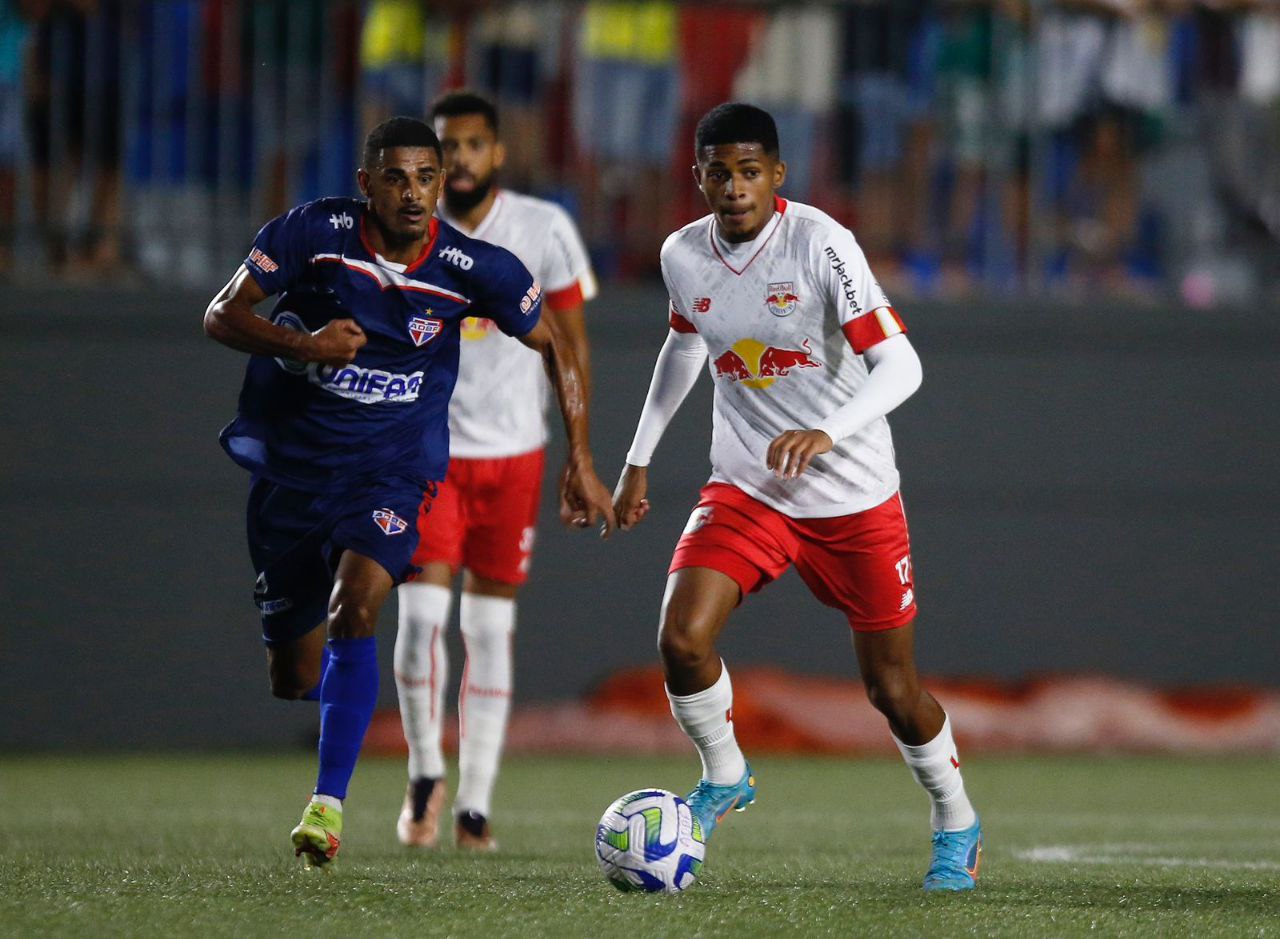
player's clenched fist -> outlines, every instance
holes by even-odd
[[[308,358],[313,361],[332,366],[341,366],[349,364],[355,358],[357,351],[367,343],[367,336],[355,320],[348,318],[334,319],[312,334],[308,347]]]
[[[650,503],[646,497],[647,487],[647,468],[628,464],[623,471],[613,494],[613,505],[619,527],[624,531],[643,520],[649,511]]]
[[[601,536],[607,537],[617,525],[608,490],[602,484],[590,466],[582,466],[571,462],[566,467],[562,477],[561,500],[561,519],[564,524],[584,528],[594,525],[598,520],[603,521]]]
[[[773,439],[767,451],[766,466],[779,478],[795,478],[802,474],[814,457],[830,451],[834,445],[830,436],[821,430],[788,430]]]

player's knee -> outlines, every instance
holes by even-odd
[[[300,665],[274,666],[269,670],[271,692],[274,697],[284,700],[299,700],[316,686],[320,680],[319,669],[306,667]]]
[[[907,669],[884,669],[866,677],[866,690],[870,701],[875,708],[892,720],[912,711],[919,697],[920,689],[913,675]]]
[[[668,614],[659,632],[658,646],[662,660],[669,670],[697,669],[715,654],[710,630],[700,628],[696,622]]]
[[[372,637],[376,630],[378,610],[370,604],[347,598],[340,598],[331,606],[326,630],[330,639],[355,639]]]

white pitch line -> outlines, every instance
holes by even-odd
[[[1130,864],[1170,868],[1197,868],[1243,870],[1280,871],[1280,862],[1264,860],[1253,861],[1206,858],[1150,856],[1107,853],[1108,846],[1079,846],[1058,845],[1040,847],[1014,852],[1019,859],[1033,862],[1108,865]],[[1122,845],[1124,849],[1142,848],[1140,845]]]
[[[1060,827],[1089,827],[1104,825],[1113,828],[1136,828],[1148,825],[1152,816],[1113,813],[1069,812],[1054,812],[1051,817],[1044,813],[1015,812],[1000,812],[1000,817],[1004,822],[1044,824],[1049,817],[1054,825]],[[1192,831],[1218,831],[1230,829],[1238,829],[1250,831],[1269,830],[1280,830],[1280,817],[1240,815],[1160,815],[1159,820],[1162,827]]]

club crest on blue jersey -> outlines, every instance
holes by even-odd
[[[400,535],[408,528],[407,522],[392,510],[387,508],[373,510],[372,515],[373,520],[383,531],[388,536]]]
[[[421,346],[428,342],[441,332],[443,328],[443,320],[435,317],[413,317],[408,324],[408,331],[416,346]]]
[[[795,292],[794,282],[779,282],[767,284],[768,291],[765,302],[769,312],[778,317],[783,317],[791,314],[796,308],[799,299]]]

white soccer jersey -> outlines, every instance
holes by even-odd
[[[480,458],[516,456],[543,447],[547,441],[546,408],[550,392],[540,355],[498,330],[491,320],[472,316],[463,321],[459,373],[449,412],[451,457]],[[595,297],[597,290],[586,249],[569,215],[555,203],[500,189],[489,212],[470,236],[508,249],[521,260],[544,289],[544,315],[555,315],[555,308]],[[457,227],[458,223],[444,211],[443,201],[438,208],[442,218]]]
[[[810,429],[853,398],[869,373],[860,353],[884,338],[906,331],[873,277],[853,234],[819,209],[778,199],[774,218],[750,245],[726,245],[716,234],[714,216],[706,216],[671,235],[662,248],[662,269],[671,300],[670,323],[679,332],[697,331],[709,350],[708,364],[714,383],[712,480],[730,483],[791,517],[834,517],[866,510],[886,501],[899,487],[889,423],[882,417],[816,458],[800,478],[778,479],[764,465],[768,446],[776,436],[787,429]]]

